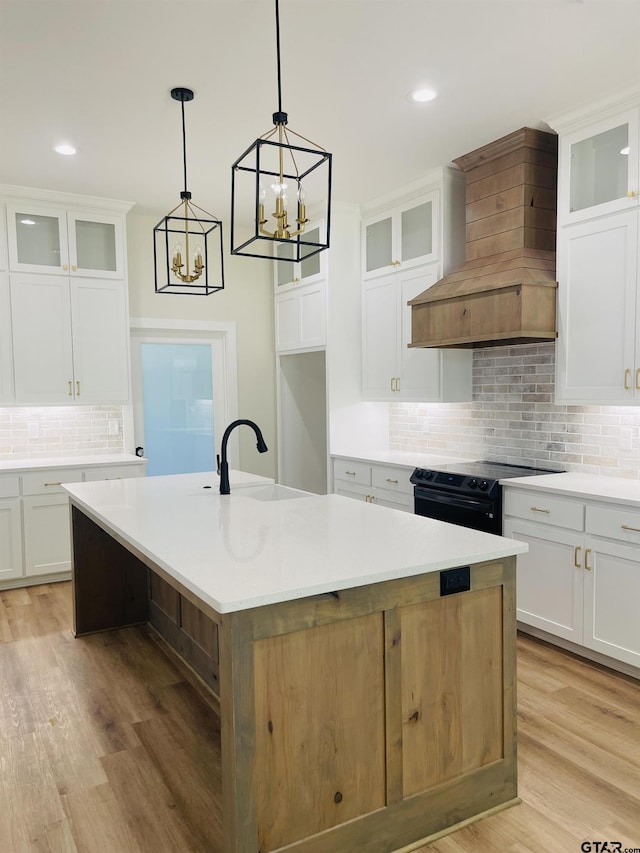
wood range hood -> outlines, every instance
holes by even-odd
[[[557,155],[557,135],[547,132],[523,128],[453,161],[466,175],[466,262],[409,302],[412,314],[412,347],[473,348],[550,341],[556,339],[556,279],[555,266]]]

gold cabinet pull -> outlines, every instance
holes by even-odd
[[[396,392],[400,392],[400,377],[396,377],[396,389],[395,387]]]
[[[579,569],[581,566],[578,559],[579,552],[581,551],[581,546],[575,546],[574,551],[574,566]]]
[[[395,384],[396,380],[395,377],[392,377],[390,381],[390,383],[391,391],[394,392],[396,391]]]
[[[635,381],[636,386],[636,390],[640,390],[640,368],[637,368],[636,371],[636,383]]]
[[[621,528],[621,529],[630,531],[639,532],[640,532],[640,528],[637,528],[629,525],[623,524],[622,523]]]
[[[626,368],[624,374],[624,390],[631,390],[631,388],[629,384],[629,380],[631,373],[631,368]]]
[[[351,476],[355,476],[356,474],[356,472],[354,471],[345,471],[344,473],[347,475]]]
[[[591,565],[589,565],[588,558],[588,556],[592,550],[591,548],[587,548],[586,550],[585,548],[585,557],[584,568],[589,571],[593,570]]]
[[[531,511],[543,513],[548,514],[550,513],[550,510],[545,508],[539,508],[535,506],[530,506]]]
[[[396,479],[392,479],[388,478],[387,477],[386,482],[393,484],[398,484],[399,481]]]
[[[63,484],[60,482],[45,482],[43,486],[48,487],[60,486]]]
[[[76,396],[80,396],[80,384],[79,380],[76,380]]]
[[[70,379],[68,382],[68,396],[70,396],[70,398],[73,394],[72,386],[72,382]]]

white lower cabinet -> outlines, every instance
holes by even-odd
[[[0,548],[0,582],[22,576],[23,567],[23,555],[21,513],[21,501],[19,497],[19,477],[5,477],[0,480]]]
[[[527,626],[621,662],[640,669],[640,510],[616,504],[548,496],[541,492],[505,486],[503,535],[529,543],[529,552],[518,558],[517,583],[517,620],[525,632]]]
[[[84,468],[48,468],[11,475],[0,475],[0,589],[4,583],[13,587],[36,582],[34,578],[48,581],[68,579],[71,566],[71,550],[68,494],[62,489],[62,483],[141,476],[145,475],[145,464],[141,463],[111,466],[97,465]]]
[[[355,499],[377,504],[407,512],[414,512],[413,486],[409,479],[413,469],[393,466],[376,465],[360,460],[337,458],[333,459],[334,493]]]

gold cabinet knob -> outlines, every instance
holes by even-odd
[[[627,197],[631,198],[636,196],[637,194],[637,192],[630,189],[630,190],[627,191]]]
[[[72,265],[71,267],[72,271],[77,271],[77,267],[76,265]]]
[[[62,267],[64,271],[68,270],[68,266],[67,264],[63,264]]]

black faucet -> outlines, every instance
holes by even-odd
[[[244,424],[251,427],[255,432],[257,439],[257,451],[264,454],[268,449],[260,429],[253,421],[245,419],[240,419],[234,421],[227,426],[223,435],[221,446],[221,455],[217,455],[217,461],[218,465],[217,472],[220,477],[220,494],[230,494],[229,473],[227,458],[227,443],[230,435],[234,428]]]

